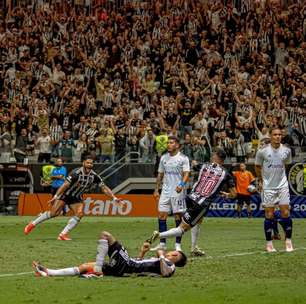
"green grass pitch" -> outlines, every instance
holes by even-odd
[[[30,272],[32,260],[38,260],[50,268],[68,267],[77,265],[86,261],[93,261],[96,253],[96,242],[100,231],[107,230],[117,237],[128,249],[131,256],[136,255],[143,240],[149,236],[152,230],[156,229],[157,221],[152,218],[109,218],[105,217],[93,218],[84,218],[81,223],[71,234],[73,241],[69,242],[56,241],[56,237],[66,222],[68,218],[59,218],[48,221],[38,227],[28,236],[23,236],[23,229],[30,217],[0,217],[0,303],[70,303],[74,304],[89,303],[121,303],[125,304],[134,303],[245,303],[249,304],[254,303],[306,303],[306,220],[294,220],[294,232],[293,243],[298,250],[292,253],[279,252],[275,254],[263,254],[264,245],[262,219],[224,219],[208,218],[202,225],[199,245],[206,250],[208,257],[191,259],[184,269],[179,268],[171,279],[148,277],[138,277],[134,276],[121,278],[107,277],[96,280],[86,280],[75,277],[45,278],[37,278],[32,274],[5,277],[2,275]],[[190,240],[190,233],[185,233],[182,247],[189,252]],[[274,241],[275,247],[280,250],[284,250],[284,241]],[[174,240],[168,240],[168,247],[174,244]],[[173,224],[173,218],[167,222]]]

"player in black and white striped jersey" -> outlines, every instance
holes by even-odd
[[[33,266],[36,276],[48,277],[49,276],[76,276],[80,275],[86,278],[90,277],[113,276],[121,276],[134,273],[141,274],[155,274],[164,277],[171,277],[175,272],[176,267],[182,267],[186,265],[187,261],[186,255],[181,251],[171,251],[167,252],[163,250],[156,250],[156,258],[144,258],[150,247],[150,243],[144,242],[140,250],[138,258],[134,258],[130,257],[126,249],[107,231],[103,231],[98,241],[96,261],[94,262],[85,263],[77,267],[73,267],[61,269],[49,269],[36,262],[33,262]],[[110,261],[106,262],[106,257],[108,255]]]
[[[236,198],[236,193],[234,179],[226,170],[223,166],[226,155],[225,151],[217,147],[213,154],[210,163],[204,163],[201,167],[197,182],[194,184],[190,194],[186,198],[187,211],[183,215],[181,224],[177,227],[164,232],[154,231],[150,238],[147,241],[152,244],[156,239],[181,236],[201,221],[203,217],[207,214],[211,204],[218,194],[226,198]],[[222,191],[225,186],[229,192]]]
[[[71,240],[68,234],[71,230],[77,226],[83,216],[83,193],[87,193],[92,189],[93,185],[98,185],[104,193],[112,198],[116,202],[120,204],[121,200],[115,197],[110,188],[105,185],[102,179],[96,172],[92,170],[93,166],[93,159],[88,155],[83,162],[83,166],[72,171],[72,172],[66,179],[64,183],[57,191],[53,198],[48,202],[51,206],[51,211],[46,211],[38,216],[35,220],[31,222],[25,227],[24,232],[27,235],[39,224],[49,219],[60,215],[66,205],[73,211],[74,215],[68,222],[64,229],[58,236],[58,240],[65,240],[63,241]]]

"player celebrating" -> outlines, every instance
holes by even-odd
[[[233,178],[222,166],[226,157],[225,151],[219,148],[213,153],[211,163],[206,163],[202,165],[197,182],[194,185],[190,194],[186,196],[187,210],[183,215],[181,224],[177,228],[173,228],[167,231],[159,233],[158,231],[154,231],[151,237],[147,240],[150,244],[159,238],[164,238],[181,236],[185,232],[196,225],[207,213],[211,204],[218,193],[227,198],[236,198],[236,192]],[[229,192],[222,192],[223,187],[228,187]]]
[[[265,214],[264,229],[267,243],[266,248],[267,252],[276,252],[275,248],[273,247],[272,236],[274,217],[274,213],[276,205],[279,205],[281,216],[280,223],[284,230],[286,239],[285,242],[287,252],[293,251],[293,247],[291,239],[292,233],[292,221],[289,209],[290,198],[288,182],[286,175],[286,171],[285,164],[291,163],[291,150],[287,147],[281,144],[282,136],[280,128],[276,127],[271,130],[271,143],[265,146],[261,149],[257,151],[255,163],[255,170],[259,181],[259,185],[262,185],[262,205],[265,210]]]
[[[241,217],[241,213],[244,202],[247,206],[247,209],[248,217],[251,217],[251,211],[250,202],[251,194],[249,190],[249,186],[255,181],[255,177],[253,175],[250,171],[246,170],[246,165],[242,162],[239,166],[239,170],[237,171],[233,171],[233,175],[236,179],[237,204],[237,209],[236,207],[237,214],[239,218]]]
[[[159,231],[163,232],[167,230],[167,218],[170,211],[174,212],[176,227],[180,226],[182,214],[186,211],[185,198],[186,193],[184,188],[186,187],[190,172],[190,166],[188,157],[182,154],[179,150],[180,147],[178,138],[171,135],[168,139],[167,149],[168,153],[162,155],[159,165],[156,187],[154,192],[154,196],[158,202],[158,208],[159,214],[158,219],[159,227]],[[166,239],[161,239],[159,245],[151,250],[166,249]],[[175,249],[177,250],[181,250],[181,238],[180,236],[176,238]],[[159,195],[159,190],[161,183],[163,183],[161,195]]]
[[[38,216],[35,220],[30,223],[25,227],[24,232],[27,235],[39,224],[54,217],[59,216],[64,209],[66,205],[73,211],[74,215],[63,230],[58,236],[58,240],[66,241],[71,240],[68,234],[71,230],[77,226],[83,216],[83,193],[87,192],[91,189],[93,185],[98,185],[104,193],[112,198],[116,202],[121,202],[104,183],[101,177],[97,173],[92,170],[93,166],[93,160],[90,156],[86,156],[83,162],[83,166],[72,171],[72,172],[66,179],[64,183],[57,191],[53,198],[48,202],[51,206],[51,211],[46,211]]]
[[[157,250],[157,258],[143,259],[150,248],[150,244],[145,242],[140,251],[138,258],[130,258],[127,251],[109,232],[103,231],[98,242],[97,253],[95,262],[82,264],[78,267],[74,267],[62,269],[49,269],[44,267],[37,262],[33,262],[33,267],[37,276],[70,276],[83,275],[84,277],[108,275],[115,276],[123,276],[124,274],[139,273],[148,273],[157,274],[165,277],[169,277],[173,275],[175,271],[175,267],[182,267],[186,264],[187,259],[184,253],[179,251],[172,251],[167,253],[163,250]],[[109,263],[104,262],[107,254],[109,257]]]

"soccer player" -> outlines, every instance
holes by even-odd
[[[267,252],[276,252],[272,240],[272,233],[274,222],[274,214],[275,208],[278,204],[281,215],[279,222],[283,228],[285,233],[285,241],[286,251],[289,252],[293,251],[293,247],[291,239],[292,233],[292,221],[289,209],[290,198],[288,182],[286,175],[286,170],[285,165],[291,163],[291,150],[285,146],[281,144],[282,136],[281,130],[277,127],[276,127],[271,130],[271,143],[258,150],[256,155],[255,166],[256,174],[259,180],[259,184],[262,189],[262,205],[265,210],[265,215],[264,228],[266,240],[266,248]]]
[[[185,197],[186,193],[185,189],[187,184],[190,172],[190,166],[188,157],[179,152],[180,146],[178,138],[174,136],[169,136],[167,146],[168,153],[162,155],[159,163],[157,181],[154,196],[157,201],[158,199],[158,208],[159,216],[158,214],[159,231],[163,232],[167,230],[167,220],[168,214],[172,211],[174,215],[176,227],[180,225],[182,215],[186,210]],[[166,249],[166,239],[161,239],[159,245],[151,250]],[[181,237],[176,237],[175,250],[181,250]],[[161,195],[159,195],[159,190],[162,183],[162,188]]]
[[[238,171],[233,171],[233,175],[236,179],[237,204],[236,210],[239,218],[241,217],[241,213],[244,202],[247,206],[247,209],[248,217],[251,217],[251,213],[250,202],[251,194],[248,189],[251,184],[255,182],[255,178],[251,172],[247,170],[246,171],[246,166],[244,163],[240,163]]]
[[[54,217],[59,216],[66,206],[67,206],[73,211],[74,215],[68,222],[68,223],[59,235],[58,240],[66,241],[71,240],[68,234],[71,230],[77,226],[83,216],[83,193],[89,192],[93,185],[98,185],[105,194],[112,198],[113,201],[117,203],[121,203],[121,200],[115,197],[111,190],[104,183],[101,177],[96,172],[92,170],[93,166],[93,160],[90,156],[86,156],[83,162],[83,166],[72,171],[72,172],[66,179],[64,183],[57,191],[51,200],[48,202],[51,206],[50,211],[46,211],[39,215],[35,220],[31,222],[25,227],[24,232],[27,235],[39,224]]]
[[[218,193],[227,198],[235,198],[236,196],[235,184],[233,178],[225,169],[223,165],[226,155],[225,151],[219,148],[212,154],[211,163],[204,163],[201,168],[197,182],[194,185],[190,194],[186,196],[187,211],[183,215],[181,224],[177,227],[164,232],[154,231],[150,238],[147,241],[152,244],[158,238],[162,239],[164,238],[182,236],[182,234],[196,225],[207,213],[211,204]],[[229,192],[222,191],[224,186],[228,188]]]
[[[97,277],[105,275],[118,276],[123,276],[124,274],[139,273],[149,273],[161,275],[163,277],[169,277],[173,275],[175,271],[175,267],[184,267],[188,259],[182,251],[171,251],[167,253],[163,250],[157,250],[157,258],[144,259],[145,254],[150,250],[150,243],[144,242],[138,258],[131,258],[126,250],[109,232],[103,231],[98,241],[96,261],[83,264],[78,267],[74,267],[62,269],[50,269],[43,266],[36,262],[33,262],[33,267],[36,275],[45,277],[50,276],[71,276],[82,275],[86,277],[96,276]],[[110,262],[106,263],[105,258],[108,255]]]

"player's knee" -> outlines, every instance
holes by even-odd
[[[281,213],[281,217],[283,218],[287,218],[291,215],[290,214],[289,210],[285,209],[287,210],[282,210]]]
[[[190,229],[191,227],[191,226],[183,221],[182,221],[179,227],[181,228],[183,233],[184,233]]]
[[[102,231],[100,235],[100,239],[104,239],[109,240],[111,238],[111,234],[110,233],[106,231]]]
[[[50,212],[50,216],[51,218],[59,216],[61,212],[61,210],[57,210],[59,209],[55,210],[51,210]]]
[[[160,212],[158,216],[159,219],[162,220],[166,220],[168,216],[168,214],[164,212]]]
[[[182,216],[181,214],[175,214],[174,217],[175,215],[175,220],[181,220]]]
[[[274,217],[274,213],[272,212],[265,212],[265,218],[268,219],[273,219]]]
[[[78,213],[77,211],[75,215],[80,219],[84,216],[84,215],[83,211],[78,211]]]

